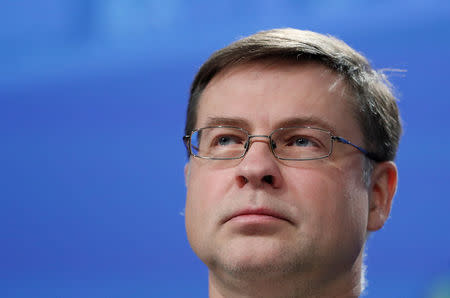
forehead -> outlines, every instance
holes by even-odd
[[[295,124],[295,119],[301,124],[317,126],[341,133],[348,132],[357,126],[350,102],[351,97],[345,80],[339,75],[327,67],[315,62],[303,62],[293,65],[286,62],[273,61],[268,63],[248,63],[227,68],[215,76],[206,87],[200,99],[197,111],[197,127],[203,127],[208,125],[229,124],[234,123],[219,123],[228,119],[238,119],[240,126],[253,131],[257,129],[274,129],[287,121]]]

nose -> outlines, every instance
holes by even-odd
[[[269,139],[265,136],[254,135],[249,141],[247,153],[236,168],[236,180],[239,186],[240,187],[249,186],[255,188],[262,188],[267,187],[276,188],[280,188],[282,184],[282,179],[279,162],[273,154],[269,146]]]

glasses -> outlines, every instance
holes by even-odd
[[[269,138],[268,144],[274,156],[281,160],[294,160],[298,161],[322,159],[331,155],[334,141],[350,145],[358,150],[371,159],[377,161],[375,154],[371,153],[341,137],[335,136],[329,131],[323,129],[310,127],[296,127],[278,128],[268,135],[252,135],[244,129],[238,127],[226,126],[213,126],[196,129],[192,131],[189,135],[184,136],[183,140],[189,152],[189,154],[199,158],[215,160],[230,160],[243,158],[248,151],[250,144],[251,138]]]

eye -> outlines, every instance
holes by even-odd
[[[301,146],[305,147],[307,146],[311,146],[313,145],[312,141],[307,138],[303,137],[300,137],[296,138],[293,144],[296,146]]]
[[[214,145],[223,146],[228,146],[242,143],[242,138],[238,136],[228,135],[224,135],[220,136],[217,136],[215,139]]]
[[[317,143],[312,140],[310,138],[303,136],[294,136],[293,138],[292,136],[286,144],[288,146],[306,147],[317,146]]]
[[[218,138],[218,144],[222,146],[225,146],[231,144],[236,143],[234,139],[233,141],[233,138],[229,136],[222,136]]]

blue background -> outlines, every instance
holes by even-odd
[[[189,85],[200,65],[214,51],[241,37],[263,29],[291,26],[335,35],[369,57],[376,68],[396,68],[408,71],[390,75],[399,97],[404,126],[404,133],[397,160],[400,172],[399,188],[390,219],[384,228],[369,240],[367,255],[369,286],[366,297],[450,297],[450,202],[448,194],[450,157],[449,128],[450,2],[442,0],[378,1],[278,1],[272,0],[215,2],[211,1],[52,0],[0,2],[0,297],[207,297],[207,270],[191,250],[185,236],[183,212],[185,195],[183,169],[186,158],[182,137]]]

